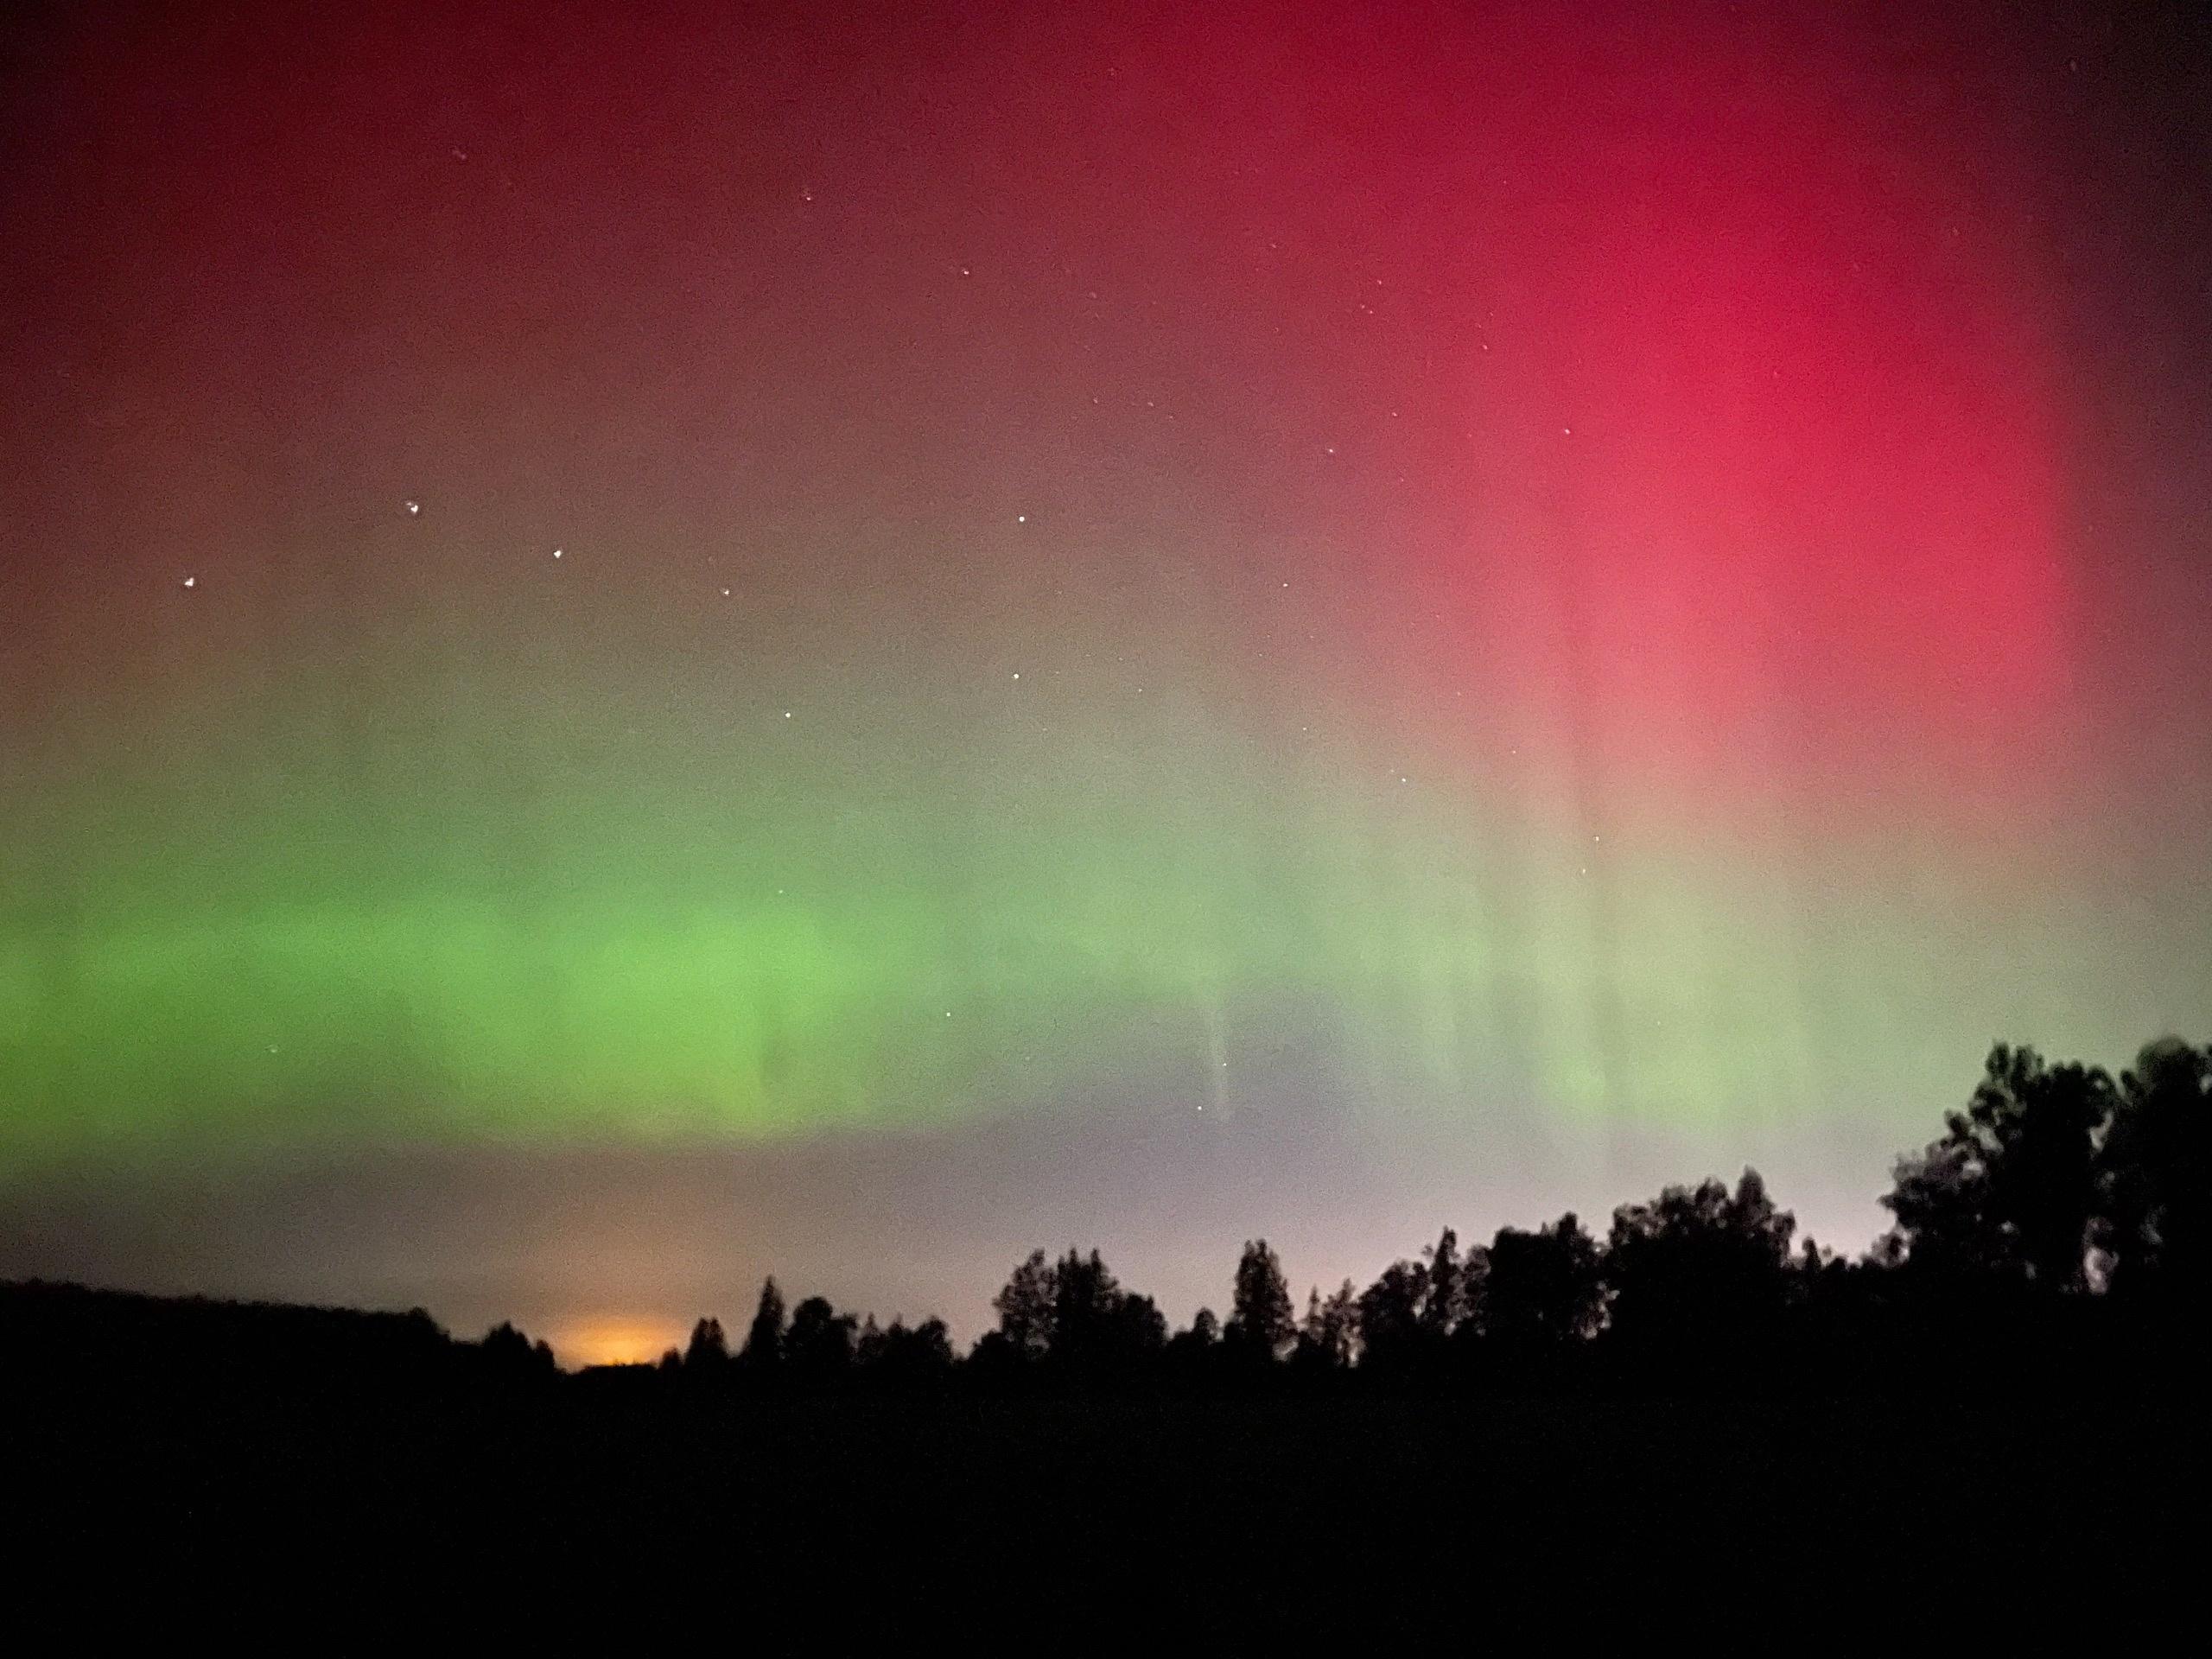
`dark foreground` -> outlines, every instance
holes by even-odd
[[[1084,1647],[1133,1631],[1204,1633],[1239,1650],[1281,1637],[1407,1645],[1423,1637],[1527,1638],[1599,1614],[1648,1624],[1783,1618],[1802,1639],[1857,1624],[2000,1623],[2056,1603],[2094,1612],[2109,1637],[2126,1640],[2194,1582],[2203,1494],[2182,1408],[2079,1403],[1398,1400],[703,1400],[569,1379],[549,1389],[401,1400],[166,1392],[153,1369],[127,1383],[15,1402],[9,1522],[14,1547],[80,1561],[150,1562],[201,1579],[290,1582],[302,1567],[365,1580],[377,1598],[455,1591],[542,1605],[547,1586],[586,1600],[645,1573],[655,1605],[745,1615],[752,1637],[777,1647],[842,1647],[883,1631],[928,1646],[985,1628],[992,1648]]]

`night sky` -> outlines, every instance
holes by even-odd
[[[1373,1274],[1450,1223],[1475,1236],[1752,1165],[1825,1243],[1864,1247],[1893,1153],[1929,1139],[1999,1037],[2112,1065],[2159,1033],[2212,1031],[2212,38],[2186,8],[1847,5],[1020,5],[12,7],[0,48],[0,1274],[427,1308],[467,1334],[511,1315],[575,1360],[653,1353],[700,1312],[742,1319],[759,1280],[974,1333],[1005,1270],[1033,1245],[1090,1244],[1178,1319],[1224,1301],[1239,1242],[1264,1232],[1303,1287]]]

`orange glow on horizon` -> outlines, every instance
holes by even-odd
[[[671,1347],[682,1347],[688,1338],[688,1330],[674,1322],[645,1316],[591,1315],[551,1325],[546,1336],[561,1363],[569,1370],[597,1365],[653,1363]]]

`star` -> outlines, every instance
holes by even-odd
[[[419,514],[421,509],[419,502],[410,499],[404,503],[405,511],[411,516]]]
[[[557,547],[552,550],[552,557],[556,561],[561,559],[563,556],[563,550]]]
[[[188,575],[182,579],[182,586],[187,588],[194,588],[196,585],[196,577]]]

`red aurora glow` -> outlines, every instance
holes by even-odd
[[[1770,788],[1780,775],[1822,800],[1897,777],[1886,759],[1909,729],[1915,764],[1985,785],[1997,761],[2052,718],[2067,681],[2055,444],[2031,224],[1999,174],[1969,169],[1966,116],[1910,97],[1908,67],[1834,63],[1798,41],[1747,46],[1720,32],[1647,29],[1571,54],[1531,44],[1521,68],[1534,88],[1497,135],[1497,210],[1470,257],[1497,297],[1465,359],[1473,452],[1475,562],[1491,570],[1467,648],[1507,670],[1510,696],[1564,703],[1582,753],[1618,774]]]

